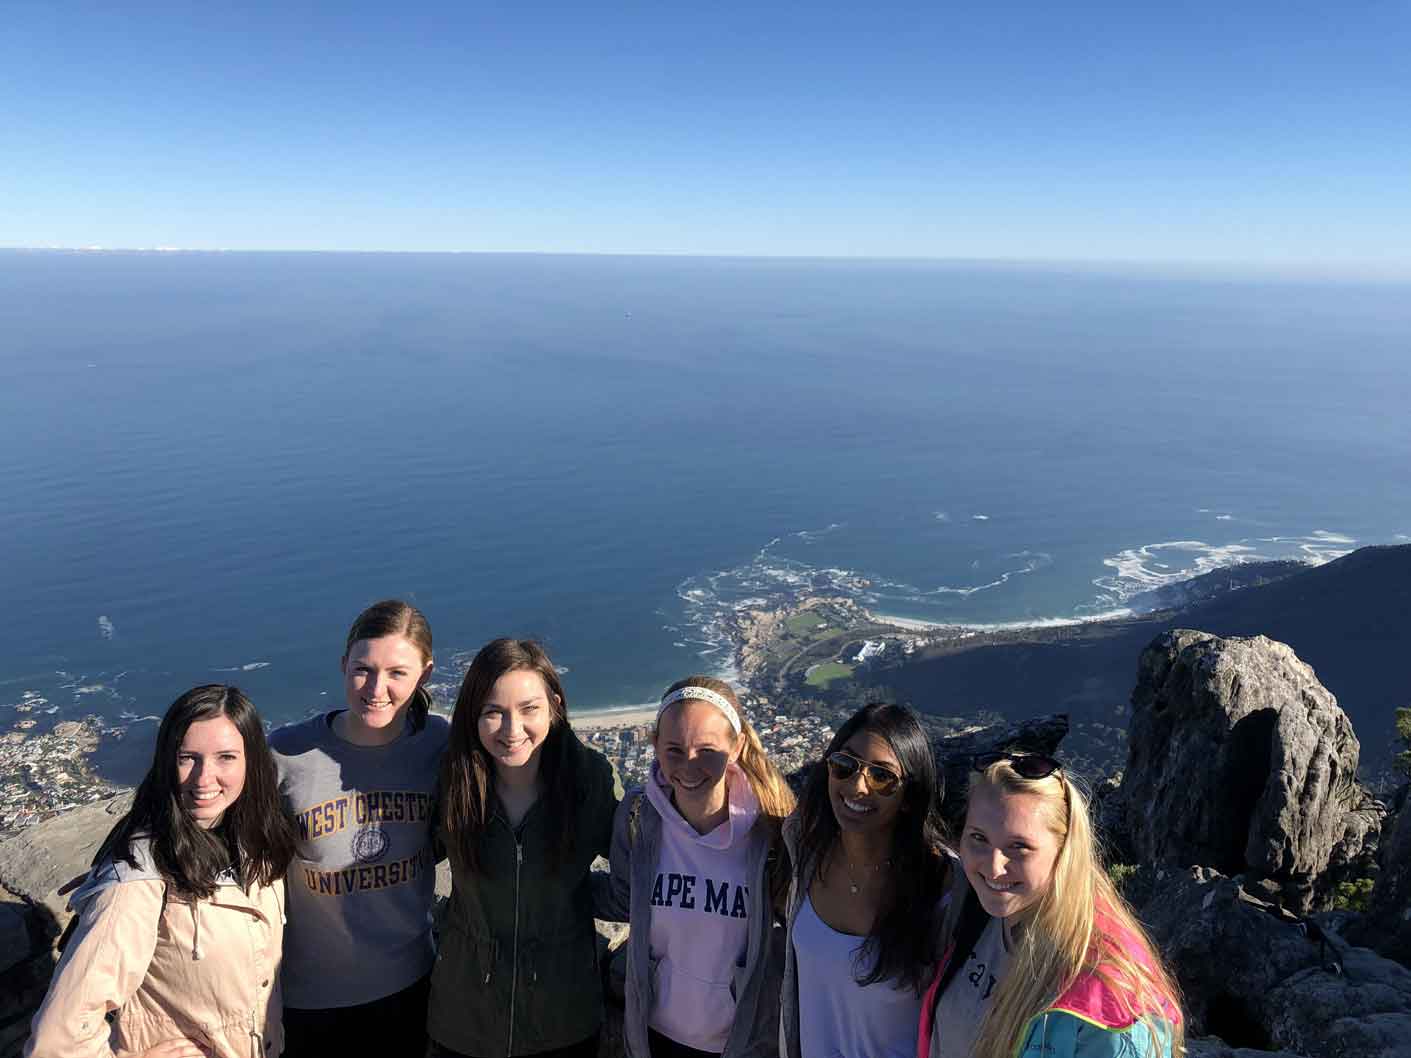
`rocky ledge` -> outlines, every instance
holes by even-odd
[[[1180,629],[1158,636],[1140,656],[1125,770],[1097,787],[1095,804],[1119,881],[1174,968],[1184,993],[1192,1058],[1409,1058],[1411,1051],[1411,867],[1411,812],[1375,800],[1356,780],[1360,743],[1335,698],[1288,646],[1263,637],[1240,639]],[[127,799],[115,798],[74,809],[32,827],[0,844],[0,1058],[18,1054],[55,963],[53,944],[68,916],[57,888],[83,870]],[[946,777],[948,815],[954,817],[963,798],[972,753],[995,747],[1055,752],[1068,732],[1067,716],[1046,716],[1015,724],[980,727],[933,741]],[[602,1055],[620,1055],[620,1008],[611,1004]],[[624,927],[599,924],[605,955],[622,945]],[[609,997],[620,997],[621,961],[605,957]],[[437,892],[450,889],[443,866]]]

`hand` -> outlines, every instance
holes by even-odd
[[[196,1042],[186,1038],[172,1038],[163,1041],[144,1051],[140,1058],[208,1058],[208,1052]]]

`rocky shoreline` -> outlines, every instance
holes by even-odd
[[[56,723],[50,730],[38,731],[38,721],[24,716],[0,737],[0,840],[29,826],[79,806],[111,797],[120,790],[95,773],[89,759],[109,730],[100,717],[94,716]]]

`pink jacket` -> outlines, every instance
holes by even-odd
[[[139,1054],[167,1038],[188,1036],[214,1058],[276,1058],[283,1050],[279,977],[283,930],[283,884],[244,891],[233,881],[219,885],[210,900],[189,901],[177,893],[150,866],[133,870],[125,862],[97,866],[69,903],[81,917],[55,972],[47,996],[35,1016],[24,1058],[103,1058]],[[104,1015],[116,1012],[111,1028]]]

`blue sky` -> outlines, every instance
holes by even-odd
[[[1155,260],[1252,263],[1411,274],[1411,1],[1142,3],[612,3],[114,4],[7,3],[0,36],[0,246],[85,245],[256,249],[475,250]]]

